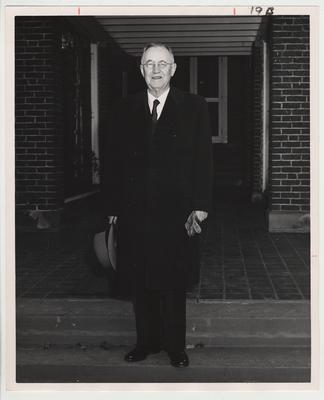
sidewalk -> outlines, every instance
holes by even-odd
[[[227,300],[308,300],[310,296],[310,235],[301,233],[291,234],[271,234],[266,231],[262,210],[256,207],[234,204],[220,204],[209,217],[208,230],[205,235],[202,254],[201,277],[199,284],[188,294],[188,298]],[[112,298],[111,275],[97,264],[92,251],[92,239],[95,232],[102,231],[104,227],[100,210],[95,197],[77,205],[67,217],[64,226],[60,232],[18,232],[16,238],[16,289],[18,298]]]
[[[187,351],[190,359],[190,367],[183,369],[177,369],[170,366],[168,357],[165,352],[151,356],[141,362],[129,365],[123,361],[123,356],[129,349],[123,346],[112,348],[106,351],[96,348],[89,348],[85,351],[77,348],[53,349],[46,351],[27,349],[19,352],[19,362],[17,370],[17,378],[20,383],[36,382],[51,383],[167,383],[199,383],[225,383],[242,382],[246,383],[261,382],[265,383],[310,382],[310,357],[309,350],[305,348],[262,348],[250,349],[245,347],[241,348],[223,348],[211,347],[203,349],[192,349]]]

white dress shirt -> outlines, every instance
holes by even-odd
[[[170,89],[170,86],[162,95],[157,98],[152,95],[149,91],[147,91],[148,95],[148,103],[150,111],[150,113],[152,113],[153,105],[154,100],[158,99],[160,103],[159,104],[157,107],[157,118],[159,119],[163,109],[165,103]]]

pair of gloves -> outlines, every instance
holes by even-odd
[[[185,226],[188,236],[192,237],[196,234],[201,234],[202,230],[200,225],[202,221],[206,219],[208,215],[207,212],[203,211],[192,211],[187,220],[185,224]]]
[[[207,218],[208,214],[207,212],[203,211],[192,211],[187,220],[185,224],[185,226],[188,236],[192,237],[196,234],[200,234],[202,230],[200,224],[203,220]],[[108,219],[109,224],[113,223],[114,225],[117,221],[117,216],[109,216]]]

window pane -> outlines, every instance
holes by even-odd
[[[218,123],[219,117],[218,113],[219,107],[219,103],[217,102],[208,102],[208,105],[210,117],[212,132],[212,136],[218,136],[219,134],[219,127]]]
[[[202,56],[198,58],[198,94],[207,97],[218,97],[218,56]]]

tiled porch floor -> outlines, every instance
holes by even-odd
[[[224,210],[211,218],[203,252],[201,271],[201,279],[198,291],[199,298],[226,299],[262,299],[285,300],[310,299],[310,246],[308,234],[278,233],[268,233],[265,228],[261,212],[251,208],[233,215],[230,210]]]
[[[232,204],[220,204],[209,218],[208,230],[203,238],[201,274],[200,284],[187,295],[192,298],[227,300],[248,300],[259,299],[283,300],[310,299],[310,235],[302,233],[278,234],[270,233],[266,231],[262,209],[252,206]],[[92,211],[87,215],[81,214],[72,216],[60,232],[33,232],[17,233],[16,244],[16,289],[18,297],[50,298],[63,297],[109,297],[109,275],[97,265],[91,254],[91,239],[94,232],[102,230],[102,223],[99,214]],[[90,205],[89,210],[96,210],[95,205]]]

